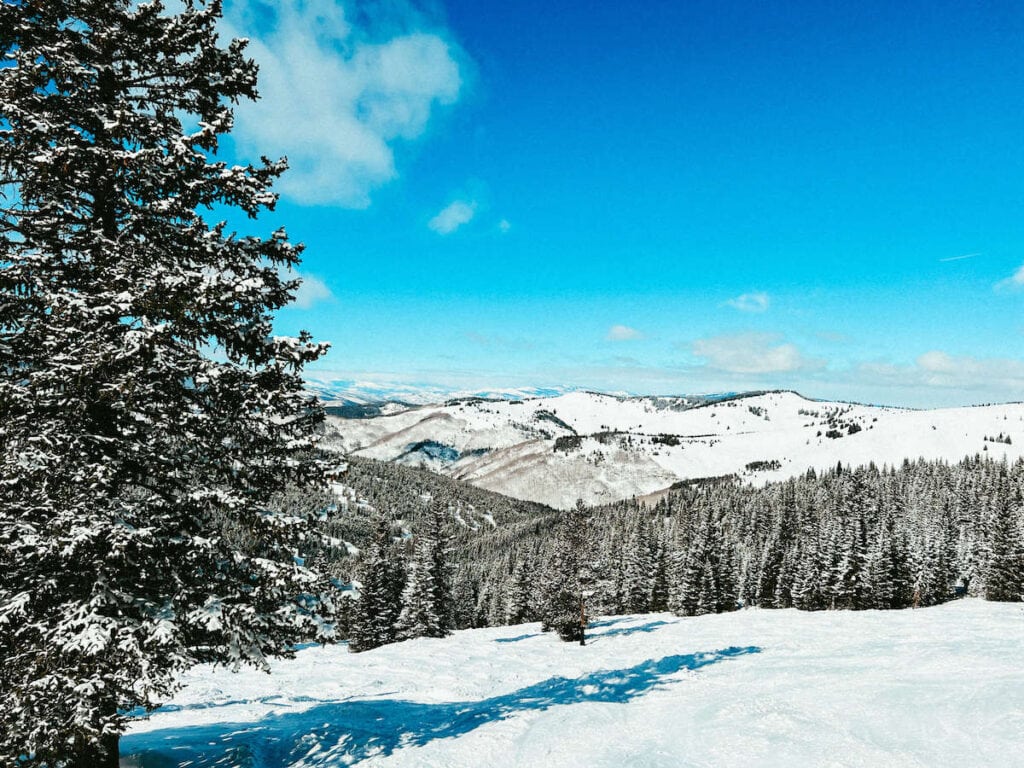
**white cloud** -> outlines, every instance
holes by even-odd
[[[912,364],[896,364],[884,362],[863,362],[851,370],[846,382],[861,387],[873,387],[878,391],[890,391],[889,400],[899,402],[902,398],[891,393],[910,392],[914,398],[927,398],[931,401],[951,405],[963,405],[969,403],[1019,401],[1024,390],[1024,360],[1004,358],[985,358],[951,355],[943,351],[933,350],[920,355]]]
[[[510,222],[506,219],[501,219],[498,224],[498,228],[502,234],[509,232],[511,228]]]
[[[302,281],[295,293],[295,297],[291,306],[300,309],[309,309],[318,303],[332,299],[333,295],[329,287],[319,278],[307,275],[294,275]]]
[[[1024,287],[1024,264],[1009,277],[999,282],[995,286],[996,290],[1014,290]]]
[[[476,203],[456,200],[443,209],[428,222],[428,227],[439,234],[446,235],[453,233],[462,226],[472,220],[476,211]]]
[[[1004,358],[978,358],[970,356],[953,356],[941,351],[930,351],[917,357],[915,374],[926,386],[972,389],[980,387],[1005,386],[1024,391],[1024,361]]]
[[[691,349],[694,355],[706,359],[708,367],[731,373],[742,374],[761,374],[820,369],[824,366],[824,360],[805,357],[794,344],[780,342],[778,335],[759,333],[745,333],[711,337],[693,342]]]
[[[741,295],[727,301],[726,304],[731,307],[740,311],[754,313],[761,313],[766,311],[770,305],[770,296],[765,292],[750,292]]]
[[[258,88],[262,99],[237,105],[234,135],[241,153],[248,157],[288,155],[290,169],[277,183],[279,192],[302,204],[330,204],[356,208],[368,206],[372,189],[396,177],[394,146],[398,140],[412,140],[422,135],[437,105],[454,104],[463,84],[455,48],[438,35],[415,29],[419,21],[409,9],[397,25],[393,17],[379,23],[369,14],[353,14],[354,24],[344,10],[350,5],[331,0],[284,0],[270,5],[252,0],[236,0],[226,12],[226,34],[251,38],[247,51],[260,65]],[[379,28],[387,28],[390,34],[381,37]]]
[[[617,324],[610,327],[605,338],[609,341],[625,341],[638,340],[644,338],[644,334],[640,331],[631,327]]]

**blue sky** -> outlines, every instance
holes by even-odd
[[[278,211],[261,225],[283,225],[308,247],[301,272],[308,279],[296,305],[279,314],[280,332],[307,329],[335,346],[317,368],[348,377],[427,381],[455,386],[572,385],[641,393],[688,393],[787,386],[816,397],[926,406],[1024,399],[1024,16],[1019,3],[865,3],[641,2],[634,4],[447,1],[428,5],[291,0],[271,4],[232,0],[225,30],[252,38],[252,52],[261,65],[261,103],[240,106],[231,155],[287,154],[292,162]]]

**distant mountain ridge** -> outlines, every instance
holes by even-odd
[[[525,390],[504,390],[505,397],[485,397],[478,393],[426,405],[385,403],[374,413],[346,414],[336,410],[330,419],[331,441],[341,452],[426,468],[513,497],[567,509],[579,498],[593,504],[658,493],[680,481],[733,474],[759,484],[841,464],[898,464],[907,459],[957,460],[976,454],[1014,459],[1024,456],[1024,404],[1013,404],[922,410],[811,400],[791,391],[670,397],[613,395],[581,390],[530,398]]]
[[[720,401],[766,393],[767,390],[740,392],[734,391],[698,394],[650,395],[611,391],[572,386],[472,387],[460,387],[435,383],[411,381],[407,382],[377,381],[365,379],[321,377],[306,374],[306,389],[316,393],[330,410],[348,406],[370,410],[374,407],[391,412],[398,409],[385,409],[384,406],[406,406],[442,405],[449,402],[473,399],[488,400],[522,400],[556,397],[573,392],[581,392],[623,399],[646,399],[668,401],[686,400],[701,403]]]
[[[328,408],[339,408],[347,406],[382,407],[387,405],[412,406],[439,404],[456,399],[476,398],[492,400],[517,400],[541,397],[554,397],[577,389],[566,387],[462,388],[426,382],[392,382],[357,379],[339,379],[306,375],[306,386],[309,391],[316,393]]]

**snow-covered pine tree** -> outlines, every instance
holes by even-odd
[[[423,536],[417,545],[415,554],[408,568],[406,581],[402,596],[402,607],[395,626],[396,639],[403,640],[421,637],[440,637],[446,634],[441,627],[441,621],[436,611],[435,590],[431,565],[433,545],[429,538]]]
[[[513,625],[527,622],[533,620],[534,616],[533,599],[535,575],[531,555],[527,553],[521,557],[515,566],[510,579],[507,615],[507,623]]]
[[[670,594],[669,583],[669,575],[670,567],[667,534],[662,525],[657,541],[657,546],[654,556],[654,570],[652,582],[650,610],[655,612],[668,611]]]
[[[558,527],[551,558],[547,565],[542,586],[542,628],[546,631],[553,628],[564,641],[578,641],[583,645],[586,622],[586,597],[592,584],[591,561],[591,542],[588,523],[589,511],[579,500],[574,508],[564,513]]]
[[[438,620],[438,632],[432,636],[442,637],[449,634],[455,627],[452,585],[452,570],[448,556],[451,549],[451,539],[446,512],[448,508],[447,503],[435,502],[432,507],[427,536],[429,547],[424,565],[429,572],[433,608]]]
[[[1024,600],[1024,537],[1019,524],[1021,500],[1018,493],[1007,492],[993,512],[989,525],[988,552],[985,573],[985,596],[986,600],[1015,602]]]
[[[234,208],[251,218],[275,204],[269,185],[285,168],[283,161],[231,166],[215,159],[220,138],[232,128],[232,102],[256,96],[256,66],[244,56],[244,41],[218,42],[220,0],[10,0],[0,2],[0,460],[0,764],[100,767],[118,765],[117,744],[128,710],[154,708],[174,691],[177,673],[199,662],[260,665],[318,630],[318,582],[300,563],[304,516],[276,512],[271,495],[286,484],[320,482],[323,472],[309,448],[323,416],[317,400],[303,392],[300,368],[325,350],[304,334],[298,339],[272,337],[272,313],[290,301],[298,284],[281,274],[298,263],[299,250],[280,230],[265,238],[237,235],[208,215],[212,209]],[[259,543],[255,552],[224,532],[230,528]]]
[[[816,529],[806,534],[807,540],[802,551],[792,593],[793,602],[796,607],[803,610],[821,610],[829,606],[829,601],[825,594],[825,578],[826,566],[821,551]]]
[[[456,629],[462,629],[474,627],[479,584],[478,579],[463,568],[455,574],[453,590],[453,618]]]
[[[833,607],[845,609],[860,609],[871,607],[867,597],[870,586],[867,582],[869,553],[865,521],[861,515],[849,520],[842,540],[843,546],[838,564],[833,574]]]
[[[736,610],[739,587],[737,579],[738,567],[733,544],[724,534],[714,512],[709,509],[701,517],[685,557],[677,567],[675,593],[670,606],[671,610],[679,615],[699,615]]]
[[[645,517],[638,516],[626,550],[625,593],[625,610],[629,613],[642,613],[650,610],[653,577],[655,566],[654,559],[656,555],[648,521]]]
[[[761,552],[756,593],[756,604],[762,607],[788,607],[791,603],[792,558],[787,558],[787,554],[793,545],[797,515],[794,484],[790,481],[783,486],[784,494],[772,524],[772,530]]]
[[[355,607],[349,639],[349,651],[356,652],[370,650],[392,642],[396,639],[395,625],[400,609],[399,599],[401,574],[392,544],[390,522],[385,515],[378,513],[374,538],[362,554],[362,562],[358,572],[360,595]]]

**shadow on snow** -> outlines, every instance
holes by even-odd
[[[630,635],[636,633],[647,633],[652,632],[661,626],[665,626],[674,623],[672,622],[658,620],[634,626],[614,628],[600,633],[594,633],[590,636],[595,639],[619,635]]]
[[[495,642],[500,643],[512,643],[517,642],[531,638],[540,636],[543,633],[528,633],[512,637],[495,638]]]
[[[750,646],[648,660],[627,669],[599,671],[576,679],[554,677],[505,695],[475,701],[432,703],[387,699],[357,700],[323,704],[304,711],[271,715],[253,722],[207,724],[124,736],[121,741],[122,764],[147,768],[164,768],[186,764],[193,768],[281,768],[301,759],[306,767],[350,764],[374,756],[385,756],[402,747],[421,746],[437,739],[453,738],[524,711],[543,711],[552,707],[582,703],[627,703],[670,682],[664,679],[680,671],[694,670],[732,658],[760,652],[761,648]]]
[[[591,630],[611,626],[630,619],[624,617],[591,622],[587,625],[588,637],[598,638],[619,635],[628,635],[636,633],[647,633],[653,631],[659,627],[674,623],[670,621],[658,620],[634,626],[614,628],[604,632],[591,632]],[[544,633],[529,633],[516,636],[496,638],[495,643],[513,643],[540,636]]]

